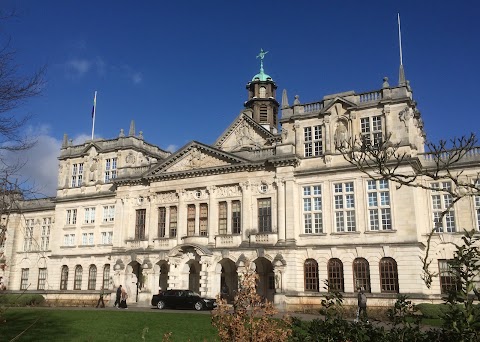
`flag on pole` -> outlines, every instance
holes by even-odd
[[[95,118],[96,106],[96,101],[97,91],[95,91],[93,106],[92,111],[92,134],[91,138],[93,142],[94,136]]]

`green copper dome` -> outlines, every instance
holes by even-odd
[[[271,77],[263,72],[263,69],[261,69],[259,73],[255,75],[252,79],[252,81],[256,81],[257,80],[262,81],[266,81],[268,80],[273,81]]]

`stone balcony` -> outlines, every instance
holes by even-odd
[[[126,240],[125,241],[127,250],[128,249],[144,249],[148,248],[149,241],[146,239],[141,239],[143,240],[137,239],[128,239]]]
[[[227,248],[232,247],[237,247],[241,244],[242,240],[242,236],[240,235],[217,235],[215,238],[215,247],[223,247]]]
[[[182,239],[182,243],[187,244],[194,244],[201,245],[205,246],[208,245],[208,236],[200,236],[197,235],[193,236],[184,236],[180,239]]]

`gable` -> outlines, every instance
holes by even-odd
[[[183,171],[213,167],[225,166],[231,164],[226,161],[208,154],[206,152],[196,148],[194,148],[184,155],[175,163],[163,171],[166,172],[174,172]]]
[[[270,138],[274,135],[264,128],[244,113],[241,113],[237,118],[219,138],[215,143],[215,147],[216,147],[224,151],[232,152],[241,150],[260,149],[268,145],[268,138]]]

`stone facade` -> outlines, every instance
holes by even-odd
[[[121,283],[127,290],[131,300],[149,306],[151,295],[161,288],[189,288],[208,296],[216,296],[225,282],[232,297],[248,260],[259,274],[258,292],[281,308],[291,309],[319,305],[325,290],[323,286],[325,279],[345,293],[346,300],[354,302],[356,288],[365,286],[373,306],[391,303],[400,291],[419,301],[438,301],[442,292],[438,277],[428,289],[420,278],[427,237],[432,228],[435,206],[433,194],[425,189],[405,187],[398,188],[392,183],[372,180],[348,164],[335,147],[353,137],[362,135],[373,141],[386,134],[418,163],[429,163],[429,156],[423,152],[425,135],[422,121],[408,83],[393,88],[386,84],[378,91],[358,94],[353,91],[326,96],[318,102],[302,104],[297,96],[293,105],[289,107],[286,91],[283,95],[279,131],[275,128],[279,103],[273,98],[276,86],[271,79],[254,78],[247,86],[249,93],[245,108],[212,146],[193,141],[172,154],[146,142],[131,129],[127,136],[122,132],[117,139],[88,141],[75,147],[65,138],[59,157],[58,190],[55,198],[20,202],[21,209],[8,217],[8,236],[3,248],[6,266],[0,272],[8,291],[24,290],[43,293],[49,298],[90,298],[104,286],[112,291]],[[439,261],[451,258],[454,251],[448,241],[459,241],[463,229],[478,229],[479,205],[474,198],[466,198],[455,204],[454,217],[447,232],[436,234],[432,240],[432,270],[438,272]],[[475,180],[479,170],[479,154],[473,153],[464,159],[464,176]]]

